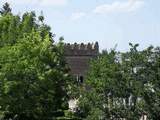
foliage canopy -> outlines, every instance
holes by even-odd
[[[52,35],[50,31],[50,27],[44,23],[41,15],[41,21],[37,20],[36,16],[34,12],[24,13],[22,17],[17,15],[13,15],[7,3],[6,3],[1,11],[0,22],[0,85],[0,111],[1,119],[5,119],[8,120],[9,118],[19,120],[27,120],[29,119],[34,120],[55,119],[60,116],[64,116],[64,110],[68,109],[67,98],[67,89],[69,77],[68,73],[68,69],[66,65],[64,60],[63,49],[63,44],[62,40],[57,44],[54,43]]]

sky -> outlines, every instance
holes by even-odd
[[[135,44],[139,42],[140,46],[139,49],[144,49],[151,45],[156,46],[160,46],[160,0],[0,0],[0,6],[2,6],[4,2],[9,2],[11,5],[13,13],[21,15],[27,11],[35,11],[38,16],[42,11],[45,18],[45,23],[52,27],[52,32],[56,34],[55,40],[58,41],[59,37],[62,36],[64,37],[64,42],[71,43],[77,42],[78,43],[84,42],[85,43],[99,41],[100,50],[106,49],[108,50],[113,48],[117,45],[116,49],[119,51],[126,51],[130,49],[128,43],[131,42]]]

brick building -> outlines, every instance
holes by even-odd
[[[97,41],[96,43],[92,43],[91,45],[91,43],[85,44],[84,43],[78,44],[77,43],[71,44],[65,44],[64,48],[65,52],[65,57],[68,64],[71,70],[71,74],[76,77],[79,82],[83,82],[84,79],[87,72],[89,68],[89,61],[93,58],[97,57],[97,56],[99,52],[99,46]]]

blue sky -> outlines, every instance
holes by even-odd
[[[93,42],[98,41],[101,49],[108,49],[113,48],[118,43],[117,50],[124,51],[128,50],[129,46],[128,45],[129,42],[138,43],[140,44],[140,49],[143,49],[149,46],[149,45],[160,46],[160,0],[1,0],[0,3],[1,7],[4,2],[8,1],[11,5],[13,12],[17,14],[22,14],[26,11],[35,11],[39,15],[42,10],[46,20],[45,22],[52,27],[52,32],[56,34],[56,41],[60,36],[64,36],[65,42],[75,43],[74,42],[80,43],[83,42],[87,43],[88,42]]]

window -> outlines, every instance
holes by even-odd
[[[81,84],[82,83],[84,82],[84,77],[81,75],[77,75],[76,78],[77,82]]]
[[[83,76],[79,76],[79,83],[83,83]]]

